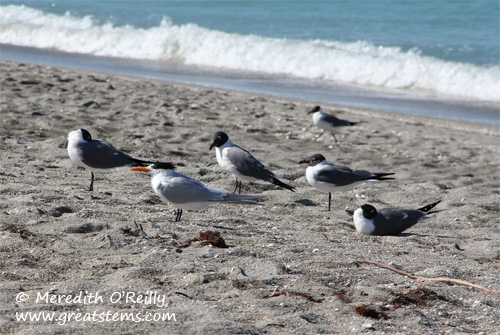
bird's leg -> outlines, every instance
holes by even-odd
[[[328,207],[328,211],[332,210],[331,209],[331,201],[332,195],[330,191],[329,194],[329,198]]]
[[[178,208],[176,212],[176,217],[175,222],[179,222],[181,219],[181,218],[183,211],[182,209]]]
[[[239,194],[241,194],[241,191],[242,183],[243,182],[239,181]]]
[[[94,175],[92,171],[91,172],[91,182],[89,188],[88,192],[89,191],[93,191],[93,189]]]
[[[331,133],[336,143],[339,143],[334,133],[333,132]]]
[[[239,184],[238,179],[236,179],[235,182],[235,187],[232,193],[235,193],[237,189]]]
[[[325,131],[323,129],[322,132],[316,137],[316,141],[320,139],[319,138],[323,135]]]

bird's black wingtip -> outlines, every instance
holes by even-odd
[[[295,187],[282,183],[285,185],[281,186],[293,192],[297,191],[296,190],[296,189]]]
[[[143,167],[148,166],[154,163],[155,162],[141,160],[133,158],[131,159],[135,166],[139,167],[139,166]]]
[[[292,186],[282,183],[283,184],[275,184],[277,185],[293,192],[297,191],[296,190],[296,188]]]
[[[429,211],[441,202],[443,200],[440,200],[435,202],[422,207],[417,210],[430,214]],[[434,213],[439,211],[433,211]]]
[[[140,166],[144,167],[152,165],[156,169],[175,169],[175,165],[174,163],[166,162],[152,161],[148,161],[136,159],[132,159],[133,163],[134,161],[135,166]]]
[[[282,182],[276,178],[272,178],[273,184],[274,184],[281,187],[289,190],[293,192],[295,192],[295,190],[296,188],[290,185],[286,184]]]
[[[396,178],[392,177],[387,177],[390,176],[395,175],[395,173],[374,173],[375,177],[370,178],[370,179],[383,180],[393,180]]]

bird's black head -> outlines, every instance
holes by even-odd
[[[170,163],[162,162],[157,162],[153,164],[153,168],[156,170],[165,169],[173,169],[175,168],[174,164]]]
[[[217,131],[214,136],[213,141],[209,149],[210,151],[215,145],[215,147],[219,147],[225,144],[228,140],[229,139],[227,134],[221,131]]]
[[[85,129],[81,128],[83,129],[80,129],[82,133],[82,136],[84,140],[89,142],[92,141],[92,137],[90,133],[91,132],[89,132]]]
[[[371,205],[367,204],[365,204],[361,206],[361,208],[363,212],[363,216],[367,219],[372,219],[377,215],[377,211],[375,207]]]
[[[321,109],[322,108],[318,105],[319,106],[315,106],[314,108],[307,112],[307,114],[312,114],[320,111]]]
[[[321,154],[315,154],[311,156],[304,160],[302,160],[298,163],[301,164],[306,163],[310,166],[314,166],[320,163],[325,160],[325,157]]]

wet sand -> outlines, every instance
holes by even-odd
[[[100,334],[192,334],[387,333],[422,334],[471,333],[500,334],[500,297],[469,286],[412,279],[361,261],[369,258],[424,277],[446,277],[469,281],[500,293],[500,178],[499,171],[500,143],[499,128],[328,105],[322,106],[325,111],[361,124],[335,133],[339,143],[313,125],[306,111],[316,103],[104,74],[0,61],[3,76],[1,92],[0,241],[1,332],[21,334],[45,333]],[[175,162],[178,171],[202,181],[208,186],[233,190],[235,180],[218,166],[214,151],[208,151],[214,132],[224,130],[234,143],[250,150],[263,163],[275,169],[281,180],[298,188],[294,193],[261,181],[245,185],[242,192],[268,197],[256,206],[215,204],[203,211],[185,211],[181,222],[174,222],[173,206],[159,199],[151,189],[149,176],[123,168],[97,172],[93,192],[87,192],[91,173],[75,166],[66,153],[67,133],[80,127],[137,158]],[[378,207],[417,208],[441,199],[437,209],[443,210],[399,236],[373,237],[357,234],[346,209],[354,210],[366,202]],[[334,193],[331,212],[326,211],[328,195],[310,187],[305,179],[305,167],[297,162],[315,153],[321,153],[331,162],[373,172],[396,172],[394,181],[360,184],[348,192]],[[221,248],[190,241],[206,230],[219,232],[229,248]],[[17,319],[25,312],[54,313],[54,321],[25,321]],[[168,312],[171,320],[161,321],[154,319]],[[129,313],[133,319],[113,320]]]

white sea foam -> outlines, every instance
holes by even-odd
[[[446,61],[423,55],[417,50],[404,51],[397,47],[382,47],[363,41],[352,43],[322,40],[301,40],[268,38],[255,35],[242,35],[211,30],[193,24],[175,25],[165,17],[158,26],[146,29],[129,26],[114,26],[110,23],[98,23],[91,16],[77,17],[67,13],[63,15],[48,14],[30,7],[11,5],[0,7],[0,43],[41,48],[49,48],[69,52],[125,58],[175,61],[190,65],[217,67],[234,70],[251,71],[269,74],[280,74],[297,77],[379,87],[423,91],[482,101],[500,101],[500,65],[480,66],[471,64]]]

